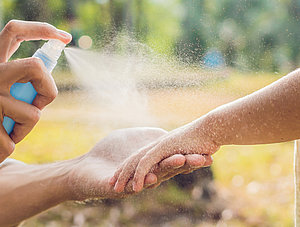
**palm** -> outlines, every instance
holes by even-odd
[[[125,160],[144,146],[154,141],[166,133],[166,132],[160,129],[152,128],[132,128],[128,129],[116,130],[96,144],[94,148],[88,153],[77,159],[77,163],[70,178],[70,185],[74,194],[76,199],[80,200],[93,197],[112,198],[119,198],[129,194],[132,193],[128,190],[123,193],[116,193],[111,185],[109,185],[109,180],[113,175],[119,165]]]

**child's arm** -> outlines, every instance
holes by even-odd
[[[195,121],[171,132],[150,146],[142,148],[140,155],[134,156],[122,165],[115,174],[111,181],[115,186],[116,191],[122,191],[128,179],[134,175],[134,191],[142,190],[144,178],[154,164],[167,157],[174,154],[189,154],[194,153],[198,154],[211,155],[218,150],[219,146],[233,144],[257,144],[283,142],[298,139],[300,138],[300,70],[297,70],[266,87],[252,94],[220,107]]]

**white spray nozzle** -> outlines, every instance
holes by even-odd
[[[53,39],[47,42],[41,47],[41,51],[42,51],[48,55],[46,56],[48,56],[55,61],[57,61],[66,45],[66,44],[59,40]]]

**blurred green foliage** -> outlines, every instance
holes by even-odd
[[[200,64],[205,53],[212,48],[218,49],[223,53],[227,66],[250,70],[279,71],[287,71],[296,67],[300,60],[300,45],[299,41],[300,35],[299,23],[300,15],[300,0],[294,0],[189,0],[38,0],[2,0],[1,13],[2,26],[11,19],[16,19],[45,21],[72,33],[74,38],[73,44],[76,44],[80,36],[84,34],[92,37],[94,41],[94,48],[100,48],[113,40],[121,32],[126,32],[130,37],[147,44],[157,52],[169,55],[173,55],[186,62],[196,64]],[[40,43],[24,45],[15,57],[30,56]]]

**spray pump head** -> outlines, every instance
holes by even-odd
[[[56,61],[57,61],[66,45],[66,44],[59,40],[53,39],[47,42],[41,47],[41,51],[45,53],[51,60]]]

